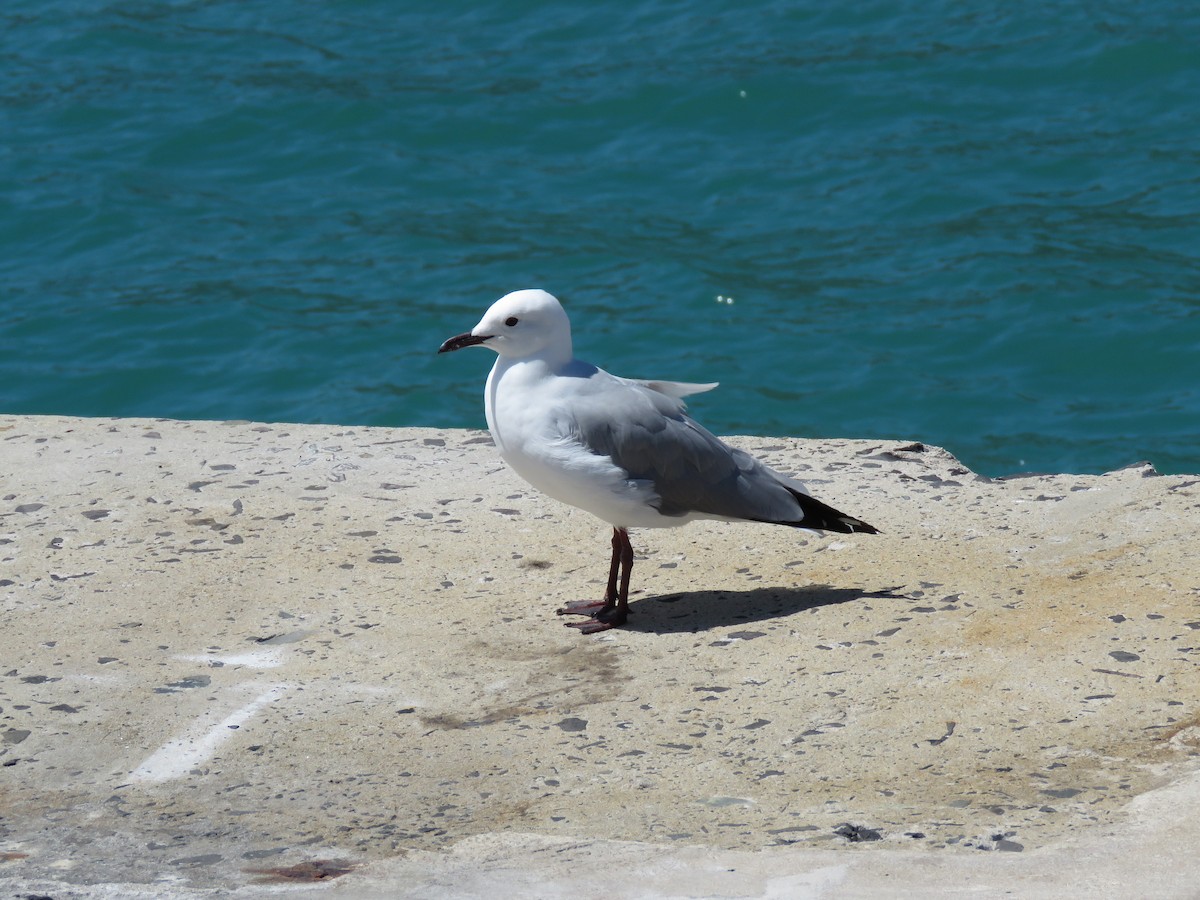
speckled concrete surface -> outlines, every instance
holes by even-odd
[[[431,897],[458,871],[458,895],[469,896],[469,873],[513,865],[535,878],[540,860],[580,857],[566,875],[634,856],[677,867],[689,858],[758,860],[787,883],[712,896],[767,896],[783,884],[820,893],[899,864],[913,878],[1007,866],[1045,880],[1037,866],[1086,838],[1106,862],[1163,823],[1129,803],[1183,791],[1200,747],[1200,588],[1194,531],[1200,516],[1200,480],[1139,466],[1102,476],[1040,475],[993,482],[973,475],[942,450],[901,441],[735,440],[885,534],[821,537],[768,526],[711,523],[636,532],[631,625],[619,631],[582,637],[553,614],[563,601],[600,595],[608,561],[607,527],[531,491],[500,464],[485,433],[141,420],[0,417],[0,885],[57,885],[63,897],[113,884],[128,892],[275,893],[306,877],[337,893],[373,890]]]

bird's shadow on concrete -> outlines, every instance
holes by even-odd
[[[693,591],[640,598],[631,602],[629,618],[624,626],[625,630],[663,634],[670,633],[693,633],[721,627],[740,625],[780,618],[826,606],[837,605],[858,600],[897,596],[888,591],[867,591],[823,585],[810,585],[801,588],[779,587],[762,587],[746,590]]]

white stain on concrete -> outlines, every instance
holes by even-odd
[[[268,686],[249,702],[217,721],[210,716],[200,716],[184,734],[166,742],[131,772],[133,780],[159,782],[179,778],[212,757],[219,747],[264,708],[279,699],[289,688],[288,684],[279,683]]]
[[[211,666],[243,666],[262,669],[279,667],[283,662],[282,651],[274,647],[265,647],[240,653],[224,654],[216,654],[208,653],[204,654],[182,655],[175,658],[185,661],[206,663]]]

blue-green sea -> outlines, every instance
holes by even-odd
[[[542,287],[561,297],[572,316],[577,354],[626,377],[723,382],[719,391],[693,398],[692,414],[719,433],[920,440],[945,446],[981,474],[1045,471],[1101,472],[1147,458],[1163,472],[1200,472],[1200,5],[1193,2],[981,2],[977,0],[818,2],[398,2],[372,0],[7,0],[0,9],[0,412],[483,427],[482,388],[491,353],[435,354],[441,340],[471,327],[492,300],[515,288]]]

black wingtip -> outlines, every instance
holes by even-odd
[[[791,523],[797,527],[844,533],[856,533],[879,534],[878,529],[861,520],[841,512],[809,495],[796,491],[791,491],[797,500],[804,515],[802,521]]]

